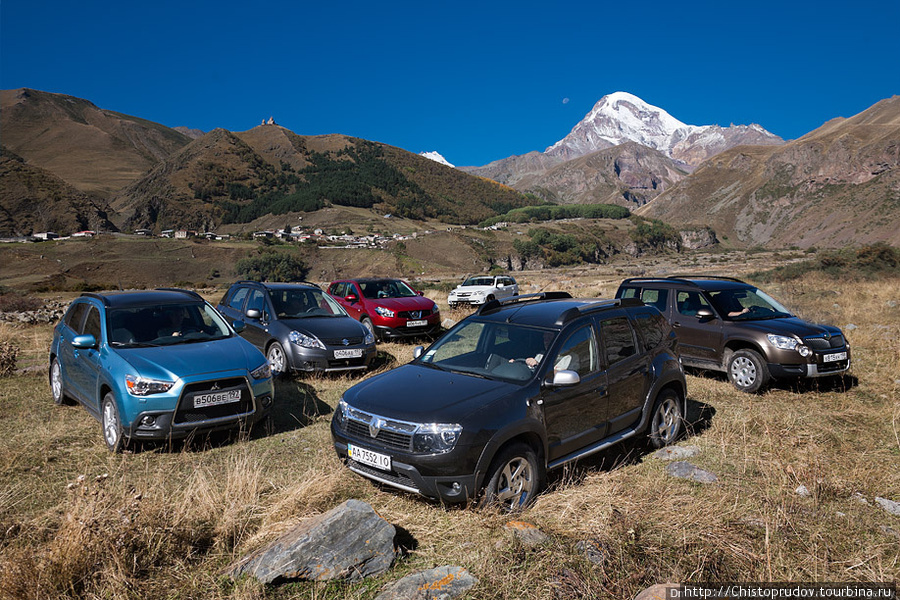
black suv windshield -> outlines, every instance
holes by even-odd
[[[742,320],[755,320],[785,318],[793,316],[790,312],[775,300],[760,290],[753,288],[733,289],[707,292],[715,308],[724,319],[737,321]]]
[[[229,328],[212,307],[204,303],[169,304],[160,306],[138,306],[111,309],[108,314],[108,334],[110,344],[117,347],[140,346],[164,346],[192,342],[203,342],[227,337],[231,335]]]
[[[531,378],[535,369],[527,364],[526,360],[530,358],[539,364],[554,339],[557,332],[507,323],[482,322],[473,320],[450,332],[433,345],[419,360],[420,364],[430,365],[444,370],[523,383]]]

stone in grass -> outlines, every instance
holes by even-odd
[[[357,580],[379,574],[389,569],[395,558],[394,540],[396,533],[395,528],[378,515],[368,503],[352,499],[330,511],[307,520],[268,546],[245,556],[227,571],[233,579],[249,574],[265,584],[281,579],[300,579],[320,581],[335,579]]]
[[[696,466],[684,461],[679,461],[671,463],[667,467],[667,471],[669,475],[678,478],[689,479],[701,483],[714,483],[718,481],[717,476]]]
[[[550,537],[534,525],[523,521],[511,521],[504,524],[504,529],[509,532],[525,546],[535,546],[546,542]]]
[[[894,501],[879,497],[875,497],[875,503],[889,513],[896,516],[900,516],[900,503]]]
[[[795,489],[796,494],[802,497],[809,497],[812,495],[808,488],[802,484]]]
[[[444,566],[412,574],[386,586],[375,600],[450,600],[463,594],[479,582],[465,569],[458,566]]]
[[[699,453],[700,448],[696,446],[668,446],[660,449],[653,453],[652,457],[663,460],[682,460],[693,457]]]
[[[669,590],[674,590],[679,588],[679,584],[671,583],[664,583],[662,584],[656,584],[645,589],[636,596],[634,600],[666,600],[671,597],[669,595]]]

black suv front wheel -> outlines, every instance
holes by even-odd
[[[770,376],[767,366],[760,354],[750,349],[745,349],[734,352],[729,356],[727,364],[727,374],[730,381],[738,390],[749,393],[754,393],[759,391],[768,383]]]
[[[504,448],[494,459],[488,474],[488,481],[484,494],[484,505],[489,506],[499,506],[503,511],[513,512],[521,509],[528,505],[540,491],[543,480],[543,467],[538,461],[537,455],[531,447],[523,443],[514,443]]]

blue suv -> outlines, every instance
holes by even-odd
[[[251,344],[237,335],[216,310],[196,293],[174,288],[149,291],[84,294],[72,302],[61,322],[55,327],[49,358],[49,380],[54,401],[61,405],[68,397],[76,400],[101,422],[103,437],[110,451],[118,452],[131,440],[158,440],[182,438],[194,431],[249,426],[264,416],[272,406],[274,393],[271,371],[266,357]]]

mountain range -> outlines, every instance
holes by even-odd
[[[670,186],[684,178],[697,166],[711,156],[738,145],[780,145],[785,141],[756,124],[721,127],[716,125],[698,126],[682,123],[661,108],[653,106],[627,92],[615,92],[600,99],[586,116],[563,138],[541,153],[533,152],[496,161],[482,167],[462,167],[466,172],[491,178],[520,190],[557,203],[590,203],[600,201],[636,208],[650,201]],[[606,168],[572,168],[571,161],[607,150],[603,156],[580,162]],[[639,145],[644,150],[637,150],[633,144]]]
[[[757,125],[687,126],[664,111],[622,91],[603,97],[567,136],[542,151],[515,156],[480,167],[453,168],[437,151],[416,155],[400,148],[343,135],[301,136],[271,122],[243,132],[173,128],[96,107],[87,100],[28,89],[0,91],[0,126],[3,132],[0,166],[0,235],[22,235],[41,230],[172,228],[212,229],[226,223],[247,223],[264,215],[315,210],[330,203],[367,208],[379,213],[468,225],[534,202],[619,204],[679,227],[712,226],[722,239],[735,246],[833,246],[882,240],[900,244],[895,225],[900,219],[900,100],[894,96],[849,119],[835,119],[797,140],[786,142]]]

